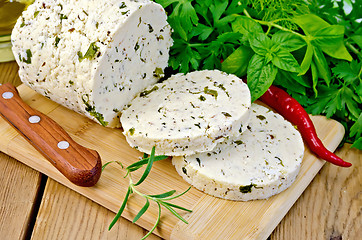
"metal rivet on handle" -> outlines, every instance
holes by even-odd
[[[3,98],[6,99],[10,99],[15,95],[11,92],[4,92],[2,95]]]
[[[67,149],[69,147],[69,143],[66,141],[60,141],[60,143],[59,141],[57,145],[59,149]]]
[[[31,116],[30,116],[28,120],[30,123],[39,123],[41,119],[40,118],[39,116],[35,115]]]

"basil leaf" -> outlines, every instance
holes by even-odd
[[[242,40],[243,42],[248,40],[250,34],[255,33],[264,33],[264,32],[260,24],[245,16],[241,16],[237,18],[236,18],[234,22],[232,24],[232,28],[233,32],[239,32],[243,35]]]
[[[312,44],[308,43],[307,45],[307,49],[305,55],[301,64],[301,70],[299,75],[304,75],[308,70],[311,64],[313,55],[314,53],[314,46]]]
[[[352,61],[352,57],[347,50],[344,44],[344,26],[338,25],[333,25],[321,29],[314,34],[314,38],[312,41],[313,44],[320,47],[322,51],[326,53],[330,56],[334,58],[347,60],[348,61]]]
[[[262,33],[257,33],[252,35],[254,37],[249,39],[250,46],[253,50],[256,53],[264,56],[269,52],[271,52],[274,44],[273,43],[268,37],[266,34]]]
[[[314,35],[319,29],[330,26],[330,24],[329,24],[321,18],[313,14],[306,14],[298,16],[297,16],[290,20],[300,26],[305,33],[305,34]]]
[[[282,70],[279,69],[275,80],[274,80],[273,84],[281,86],[287,89],[289,94],[292,90],[293,93],[297,93],[304,96],[306,95],[306,86],[303,85],[305,84],[304,82],[302,77],[297,75],[298,74]],[[303,82],[303,84],[298,83],[300,82]],[[293,88],[290,88],[290,86],[293,86]]]
[[[248,79],[247,83],[251,93],[251,101],[253,102],[265,93],[265,92],[271,85],[276,77],[278,70],[272,63],[265,64],[265,58],[255,53],[250,61],[247,72]]]
[[[275,55],[272,59],[272,63],[277,67],[283,70],[291,72],[300,72],[301,69],[297,61],[292,54],[284,49],[279,49],[279,51],[277,51]]]
[[[222,71],[233,74],[240,77],[245,75],[247,71],[248,64],[253,54],[253,52],[251,48],[243,45],[238,48],[231,54],[222,62],[221,67]]]
[[[277,44],[279,44],[279,46],[285,49],[290,52],[292,52],[301,48],[305,46],[306,44],[306,42],[300,37],[296,35],[289,32],[281,31],[277,31],[272,37],[272,41]]]
[[[318,48],[314,48],[313,61],[315,64],[318,70],[319,76],[324,79],[327,85],[328,86],[329,86],[331,78],[331,76],[328,64],[324,55],[322,51]]]

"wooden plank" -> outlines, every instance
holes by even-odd
[[[362,235],[362,179],[361,175],[362,163],[362,151],[355,149],[351,149],[347,143],[343,148],[337,151],[337,155],[353,164],[351,168],[340,168],[330,164],[326,164],[307,189],[275,230],[271,236],[271,240],[308,239],[359,239]]]
[[[123,240],[140,239],[148,232],[143,229],[123,218],[109,231],[107,230],[109,225],[114,217],[114,213],[108,210],[96,203],[51,179],[49,179],[45,188],[44,195],[36,222],[34,228],[32,239],[71,239],[104,240],[108,239],[113,240]],[[152,234],[148,239],[153,240],[161,239]]]
[[[1,184],[0,191],[0,236],[6,236],[6,239],[25,239],[25,237],[32,230],[28,228],[33,216],[36,199],[40,188],[41,178],[41,174],[38,172],[10,157],[0,152],[0,180]]]
[[[268,200],[243,203],[228,201],[210,197],[192,188],[190,192],[181,198],[176,200],[175,203],[194,210],[192,214],[184,215],[190,223],[189,225],[184,224],[171,214],[165,211],[159,228],[155,233],[164,238],[183,239],[218,239],[231,236],[240,239],[266,239],[296,200],[325,163],[317,159],[306,149],[301,171],[297,180],[288,190]],[[14,138],[8,146],[8,153],[28,165],[48,175],[58,181],[115,212],[118,210],[126,191],[128,181],[121,177],[124,172],[120,174],[120,169],[116,166],[110,166],[104,171],[100,181],[94,188],[82,188],[71,184],[61,175],[38,153],[19,136]],[[127,166],[134,161],[141,154],[128,146],[120,130],[104,128],[77,114],[62,107],[57,107],[48,113],[53,119],[57,120],[76,141],[85,146],[98,150],[104,162],[114,160],[120,160]],[[147,182],[141,185],[139,190],[148,193],[153,194],[175,189],[179,192],[185,190],[188,186],[176,172],[170,162],[166,161],[156,162]],[[332,151],[337,147],[344,133],[343,127],[335,121],[328,121],[322,117],[313,117],[320,136]],[[144,200],[138,197],[130,198],[129,204],[123,216],[128,219],[132,219],[143,205]],[[147,229],[151,228],[157,214],[156,208],[151,206],[149,211],[136,223]],[[19,88],[21,94],[28,91],[24,85]],[[222,227],[217,227],[219,223],[218,219],[222,219]],[[135,178],[139,177],[141,173],[136,173]],[[31,100],[30,104],[37,104]]]

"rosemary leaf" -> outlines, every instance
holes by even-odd
[[[165,201],[166,199],[167,201],[170,200],[177,198],[183,195],[191,189],[191,185],[188,189],[181,193],[177,195],[170,197],[162,199]]]
[[[192,212],[192,210],[182,207],[178,205],[173,204],[168,202],[162,202],[165,204],[171,207],[175,208],[189,212]]]
[[[151,153],[150,157],[149,158],[148,163],[145,170],[143,174],[139,180],[135,185],[136,186],[140,184],[145,180],[149,173],[152,167],[154,159],[155,151],[155,147],[153,147]]]
[[[144,158],[139,161],[132,164],[125,168],[126,172],[125,177],[128,177],[130,181],[127,192],[120,208],[118,212],[109,227],[109,231],[111,229],[121,216],[123,212],[131,194],[135,193],[146,199],[146,202],[137,214],[133,220],[133,224],[137,221],[145,214],[148,209],[150,205],[150,199],[158,204],[158,214],[156,222],[152,228],[142,239],[146,238],[155,230],[159,223],[161,218],[161,206],[163,206],[167,209],[178,218],[184,222],[187,223],[187,222],[181,215],[177,213],[175,209],[178,209],[189,212],[193,211],[191,210],[165,201],[171,200],[183,195],[192,188],[190,187],[185,191],[177,195],[173,196],[176,192],[176,190],[173,190],[159,194],[153,195],[149,195],[139,192],[135,187],[140,184],[146,179],[150,172],[154,161],[162,160],[167,158],[167,156],[155,156],[155,147],[153,147],[150,156],[144,153]],[[131,172],[135,171],[141,167],[147,164],[146,168],[143,174],[135,185],[132,180]],[[102,166],[102,171],[111,163],[115,163],[119,164],[123,168],[124,168],[121,162],[117,161],[110,161]]]
[[[119,161],[112,161],[105,163],[102,167],[102,172],[109,164],[113,163],[117,163],[118,164],[123,168],[124,168],[121,162]]]
[[[159,202],[157,202],[159,210],[158,208],[158,216],[156,221],[153,227],[141,240],[144,240],[145,239],[155,230],[159,223],[161,216],[161,206]]]
[[[149,195],[150,197],[157,198],[161,199],[164,198],[171,196],[177,191],[175,190],[171,190],[171,191],[160,194],[154,195]]]
[[[129,186],[128,190],[121,206],[118,212],[115,217],[111,223],[109,227],[109,230],[111,230],[111,229],[116,222],[117,222],[124,210],[130,194],[133,192],[131,186]]]
[[[147,157],[130,165],[125,169],[129,170],[131,172],[138,170],[139,168],[148,163],[149,159],[149,157]],[[159,156],[155,156],[153,161],[155,162],[158,161],[163,160],[169,157],[162,155]]]
[[[166,208],[173,214],[182,221],[187,224],[189,223],[180,215],[170,206],[167,204],[164,203],[166,202],[161,202],[162,205]]]
[[[149,207],[150,204],[148,199],[146,199],[146,203],[145,204],[135,217],[132,222],[134,223],[146,212]]]

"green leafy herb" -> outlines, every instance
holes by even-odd
[[[226,117],[232,117],[231,114],[230,114],[226,112],[220,112]]]
[[[164,7],[169,15],[168,21],[174,30],[172,36],[174,43],[170,51],[169,65],[177,72],[186,73],[193,70],[212,69],[220,69],[228,73],[232,73],[242,77],[246,74],[253,101],[259,98],[268,88],[272,84],[278,85],[284,88],[305,107],[309,113],[322,114],[340,121],[346,128],[346,141],[361,149],[360,136],[356,128],[362,107],[361,102],[362,88],[361,77],[362,69],[361,65],[362,57],[362,25],[360,21],[362,8],[360,1],[308,0],[298,0],[294,1],[282,0],[248,0],[244,1],[234,0],[225,1],[213,0],[185,0],[181,1],[171,0],[155,0]],[[351,11],[345,11],[347,4]]]
[[[55,41],[55,47],[59,47],[58,46],[60,39],[58,36],[56,36]]]
[[[108,124],[108,122],[104,120],[104,118],[103,114],[100,113],[96,111],[95,106],[91,106],[88,101],[84,98],[82,99],[84,104],[85,104],[85,110],[92,116],[97,119],[102,126],[107,126]]]
[[[83,54],[79,51],[77,52],[78,58],[80,62],[84,60],[85,59],[90,59],[90,60],[94,58],[99,50],[99,48],[96,44],[96,42],[92,42],[84,55],[83,57]]]
[[[25,25],[25,20],[23,16],[22,19],[22,23],[20,24],[20,28],[24,27],[26,24]]]
[[[245,193],[251,193],[252,191],[252,187],[256,187],[256,185],[252,183],[250,185],[242,186],[239,187],[240,192]]]
[[[104,171],[107,166],[112,163],[116,163],[120,165],[122,169],[126,169],[126,173],[125,177],[128,177],[129,181],[129,185],[125,197],[119,210],[109,227],[109,231],[111,229],[121,216],[126,206],[130,196],[134,193],[144,198],[146,201],[144,205],[133,219],[133,223],[140,219],[144,213],[148,210],[150,205],[150,201],[154,201],[158,206],[158,214],[156,222],[152,228],[142,239],[146,238],[155,230],[159,223],[161,218],[161,206],[165,207],[168,210],[174,215],[182,221],[187,224],[187,221],[174,209],[178,209],[189,212],[193,212],[186,208],[174,204],[169,202],[169,201],[180,197],[190,190],[191,186],[185,191],[179,194],[175,195],[176,191],[172,190],[164,193],[153,195],[143,193],[138,191],[136,187],[143,183],[149,174],[151,170],[153,163],[157,161],[163,160],[167,158],[167,156],[155,156],[155,147],[153,147],[151,153],[149,157],[145,154],[143,159],[139,161],[132,164],[125,168],[119,161],[112,161],[107,163],[102,166],[102,171]],[[144,166],[147,165],[142,175],[138,181],[134,184],[132,177],[132,172],[133,172]]]
[[[158,86],[154,86],[153,88],[149,90],[145,90],[140,93],[140,97],[144,97],[150,94],[151,92],[156,91],[159,89]]]
[[[204,89],[203,93],[204,91],[204,93],[212,96],[216,98],[214,99],[217,99],[218,93],[216,90],[210,89],[206,86]]]
[[[159,68],[157,67],[153,72],[153,76],[159,78],[163,77],[164,73],[162,69],[163,68]]]
[[[118,7],[121,9],[126,8],[128,6],[124,3],[126,2],[121,2],[121,5]]]
[[[61,21],[65,19],[69,19],[68,18],[65,14],[60,14],[60,19]]]
[[[135,130],[136,129],[132,127],[132,128],[129,129],[130,135],[132,136],[134,134]]]
[[[30,49],[27,49],[26,52],[26,58],[22,57],[21,58],[21,54],[19,54],[19,60],[28,64],[31,64],[31,60],[32,54]]]

